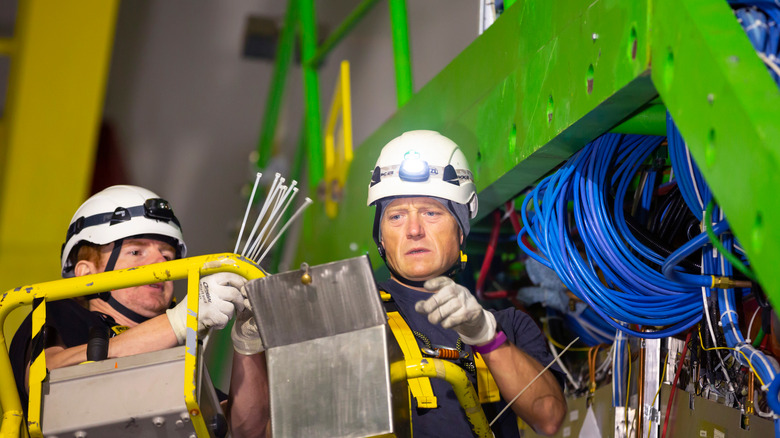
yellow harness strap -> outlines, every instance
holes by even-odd
[[[422,354],[412,331],[399,312],[395,311],[387,312],[389,326],[399,345],[407,362],[418,363],[423,359]],[[417,406],[421,408],[437,408],[437,400],[433,393],[432,387],[429,378],[425,377],[407,379],[411,394],[417,401]],[[380,291],[380,295],[383,301],[387,302],[391,299],[390,295],[384,291]]]
[[[477,372],[477,387],[480,404],[496,402],[500,400],[500,394],[497,385],[484,360],[480,354],[475,352],[474,355],[474,360]]]
[[[387,312],[389,325],[402,351],[407,362],[419,363],[423,358],[415,337],[411,329],[398,311]],[[477,386],[480,403],[492,403],[500,400],[500,394],[496,383],[486,364],[480,354],[474,353],[474,360],[477,371]],[[425,408],[436,408],[437,404],[429,378],[423,377],[408,380],[411,393],[418,403],[418,407]],[[380,291],[380,296],[384,302],[391,301],[391,295],[384,291]]]

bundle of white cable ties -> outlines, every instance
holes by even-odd
[[[279,227],[279,223],[298,192],[297,181],[293,180],[285,186],[285,179],[280,174],[276,173],[266,198],[260,210],[252,228],[239,254],[259,265],[273,247],[280,237],[287,229],[313,201],[308,196],[286,223]],[[262,174],[258,172],[253,187],[235,246],[234,253],[238,253],[247,222],[253,205],[256,192]]]

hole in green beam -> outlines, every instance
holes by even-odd
[[[711,128],[708,134],[707,141],[707,145],[705,151],[705,162],[708,167],[714,166],[716,159],[716,151],[715,140],[716,134],[714,128]]]
[[[586,79],[587,93],[591,94],[593,90],[594,74],[594,68],[592,64],[590,64],[586,75]]]
[[[553,117],[554,103],[552,95],[549,95],[547,107],[547,118],[548,124],[551,123]]]
[[[673,80],[674,68],[674,55],[671,47],[667,47],[667,55],[663,67],[663,74],[664,84],[667,89],[669,89]]]

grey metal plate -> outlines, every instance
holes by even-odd
[[[266,349],[349,332],[386,323],[386,316],[383,310],[368,257],[363,256],[331,263],[309,267],[309,273],[313,282],[304,285],[301,280],[304,271],[299,270],[282,273],[250,281],[245,287],[252,306]]]
[[[267,350],[269,381],[273,383],[270,389],[273,436],[296,437],[368,437],[394,432],[398,436],[409,436],[394,421],[394,405],[400,406],[399,411],[406,409],[407,430],[408,426],[408,400],[405,381],[390,382],[389,371],[391,362],[401,360],[400,349],[388,345],[390,334],[386,325],[370,328]],[[397,394],[394,401],[393,393]]]
[[[52,370],[48,382],[43,386],[42,421],[43,431],[48,436],[70,437],[79,431],[85,432],[87,437],[124,437],[153,436],[190,437],[194,432],[184,400],[184,366],[185,346],[164,350]],[[222,414],[207,372],[204,367],[198,383],[200,408],[208,424],[215,414]]]

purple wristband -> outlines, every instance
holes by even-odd
[[[507,341],[507,335],[502,331],[498,331],[495,336],[493,340],[486,344],[479,346],[472,346],[472,350],[483,355],[492,351],[496,349]]]

